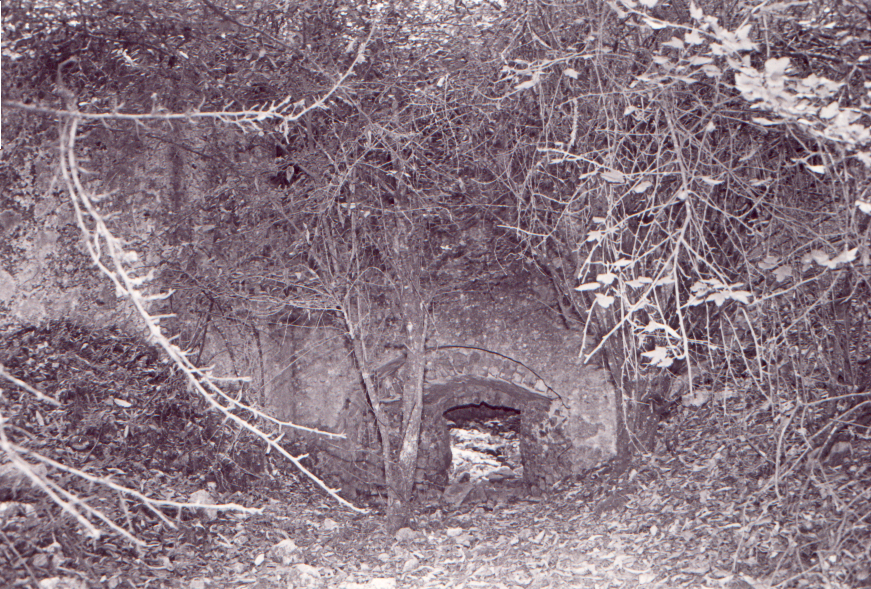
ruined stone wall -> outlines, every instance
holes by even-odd
[[[67,320],[95,327],[116,326],[134,334],[144,325],[130,305],[117,297],[112,282],[96,268],[86,250],[67,190],[59,176],[56,141],[46,132],[43,145],[4,152],[4,190],[0,195],[0,327],[25,324],[37,324],[52,320]],[[82,176],[87,190],[98,198],[97,207],[113,234],[124,242],[126,248],[138,252],[141,270],[159,269],[168,261],[185,260],[193,265],[212,262],[195,256],[189,246],[197,225],[190,213],[205,196],[223,181],[220,146],[214,138],[232,136],[224,127],[205,124],[164,127],[156,123],[151,133],[121,132],[96,125],[82,132],[76,144],[77,156],[91,172]],[[37,130],[40,123],[20,121],[22,113],[12,113],[14,130],[26,135]],[[154,302],[155,313],[164,312],[165,302]]]
[[[434,448],[422,443],[418,466],[419,470],[418,479],[444,486],[448,473],[440,467],[445,462],[449,465],[451,461],[447,421],[444,417],[444,412],[458,406],[487,404],[494,407],[505,407],[521,411],[520,444],[524,467],[524,479],[528,484],[551,483],[567,474],[566,464],[561,464],[560,457],[569,450],[571,443],[560,431],[561,420],[555,417],[555,405],[551,397],[527,389],[502,379],[477,376],[451,378],[447,382],[428,383],[424,399],[425,407],[422,423],[423,430],[429,433],[426,438],[438,443]],[[448,446],[442,446],[446,438]]]
[[[526,482],[543,486],[580,472],[616,454],[617,423],[614,390],[605,369],[583,365],[578,358],[582,337],[564,326],[558,314],[542,302],[532,277],[496,286],[486,292],[468,292],[440,299],[432,310],[432,334],[427,343],[424,408],[417,482],[419,486],[443,487],[447,481],[450,456],[448,425],[442,413],[456,406],[483,404],[520,410],[520,438]],[[301,346],[318,345],[325,350],[307,352],[312,361],[299,360],[293,388],[275,387],[269,402],[272,407],[285,407],[282,415],[299,417],[306,426],[328,425],[331,431],[345,431],[348,441],[324,443],[310,436],[305,440],[313,445],[312,464],[331,484],[348,489],[377,487],[381,482],[379,438],[360,383],[341,379],[344,375],[356,374],[346,341],[309,338]],[[401,353],[396,355],[377,370],[377,379],[392,380],[404,361]],[[318,411],[290,411],[286,406],[291,396],[297,405],[313,398],[322,405]],[[392,428],[398,429],[401,415],[398,401],[387,406]]]
[[[460,257],[451,276],[465,285],[460,289],[448,283],[433,305],[426,374],[427,399],[420,466],[420,482],[435,485],[444,482],[449,461],[449,442],[442,412],[455,406],[485,402],[515,408],[521,412],[521,440],[529,478],[549,482],[580,471],[614,454],[616,435],[615,396],[604,370],[579,363],[580,334],[564,327],[548,282],[516,266],[469,287],[469,279],[487,274],[479,268],[468,269]],[[154,312],[178,314],[164,323],[183,346],[197,347],[199,364],[212,367],[219,376],[250,376],[264,406],[281,419],[346,435],[344,442],[300,435],[298,442],[311,448],[311,463],[339,486],[367,488],[381,484],[380,440],[345,335],[322,316],[299,321],[261,309],[241,291],[232,305],[214,309],[192,290],[155,304]],[[205,214],[217,208],[207,197],[226,192],[228,201],[245,201],[245,197],[223,187],[221,142],[213,141],[215,130],[184,128],[172,142],[97,131],[79,147],[101,176],[90,188],[109,196],[101,202],[119,236],[141,253],[144,267],[197,273],[197,265],[214,269],[233,268],[219,238],[233,232],[232,223],[211,223]],[[96,326],[117,325],[135,334],[142,327],[135,314],[94,267],[86,252],[68,198],[54,181],[54,164],[48,156],[17,167],[21,172],[0,204],[0,317],[16,323],[36,323],[52,319],[66,319]],[[398,329],[390,348],[372,350],[376,357],[396,370],[402,336]],[[232,150],[238,164],[257,168],[257,146]],[[468,247],[487,245],[487,233],[482,229],[475,237],[461,237]],[[201,159],[175,144],[191,145],[207,157]],[[391,412],[392,425],[398,425],[399,414]]]
[[[584,365],[579,357],[582,343],[582,334],[565,327],[559,315],[541,299],[541,292],[532,276],[525,280],[493,289],[486,293],[462,293],[440,302],[435,311],[433,346],[447,346],[457,342],[488,350],[491,354],[482,354],[473,350],[455,350],[454,366],[481,364],[470,371],[493,378],[502,379],[549,396],[553,401],[548,419],[559,422],[561,430],[572,443],[571,448],[560,460],[570,465],[570,473],[576,473],[615,453],[617,434],[615,392],[606,371],[600,367]]]

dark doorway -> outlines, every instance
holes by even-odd
[[[442,413],[448,422],[450,431],[452,462],[449,478],[451,482],[477,481],[482,480],[498,481],[510,479],[523,479],[523,467],[520,449],[520,434],[521,412],[514,408],[493,406],[486,403],[480,403],[454,407]]]

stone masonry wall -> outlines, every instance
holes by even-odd
[[[558,315],[540,301],[536,291],[522,281],[509,285],[497,285],[487,293],[466,293],[440,300],[433,310],[433,329],[426,361],[424,408],[417,482],[420,487],[442,487],[446,484],[450,462],[450,444],[444,412],[454,407],[481,403],[520,410],[521,446],[526,483],[546,485],[580,472],[616,454],[616,422],[615,393],[605,369],[583,365],[578,358],[582,338],[578,334],[564,327]],[[324,444],[313,438],[307,440],[318,448],[312,454],[313,466],[333,485],[347,489],[378,488],[382,481],[378,435],[362,391],[341,379],[334,381],[328,374],[355,374],[344,343],[341,352],[318,352],[315,357],[330,359],[329,366],[318,361],[302,362],[295,373],[296,389],[285,394],[316,398],[320,404],[321,423],[329,422],[331,432],[341,422],[348,440]],[[400,354],[382,365],[375,376],[383,380],[392,379],[405,360]],[[391,426],[399,428],[399,402],[388,406]],[[271,400],[274,406],[288,401],[280,396]],[[336,392],[338,384],[344,392],[344,403]],[[313,415],[304,411],[296,414],[302,418]],[[340,417],[326,419],[333,411]]]
[[[580,333],[565,328],[558,314],[543,302],[532,278],[499,288],[494,288],[487,293],[463,293],[442,301],[435,309],[435,335],[430,341],[432,347],[440,346],[450,354],[454,369],[466,365],[471,373],[507,381],[550,397],[553,403],[547,418],[559,422],[564,434],[571,442],[571,447],[561,459],[571,474],[575,474],[616,453],[617,424],[614,389],[606,370],[599,367],[583,365],[579,357],[582,341]],[[452,377],[446,361],[434,359],[436,381]],[[485,354],[472,349],[444,348],[456,342],[490,351]]]

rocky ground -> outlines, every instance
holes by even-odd
[[[871,587],[871,444],[867,429],[854,428],[827,457],[802,456],[792,438],[771,436],[771,410],[762,399],[716,395],[676,410],[661,425],[656,451],[617,461],[532,496],[516,478],[493,476],[459,478],[442,496],[418,503],[413,527],[388,536],[376,497],[362,514],[343,509],[272,457],[260,454],[189,395],[171,368],[152,350],[117,332],[90,332],[58,323],[47,328],[16,331],[0,335],[0,359],[7,372],[62,402],[59,408],[39,401],[18,387],[2,381],[3,455],[0,476],[0,587],[122,587],[265,588],[314,587],[379,589],[397,587],[539,588],[678,587],[694,588]],[[52,492],[69,491],[143,542],[140,547],[110,532],[95,539],[8,464],[12,449],[33,463],[28,449],[83,471],[134,488],[146,496],[172,501],[205,500],[248,507],[249,513],[162,508],[163,519],[132,498],[50,465],[33,467],[59,485]]]

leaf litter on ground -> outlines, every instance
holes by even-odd
[[[661,426],[654,451],[610,462],[548,489],[542,497],[515,492],[498,495],[468,492],[460,500],[423,499],[416,505],[413,527],[388,535],[376,501],[368,516],[344,511],[285,466],[269,463],[209,416],[150,349],[121,334],[56,326],[3,335],[0,361],[13,373],[64,403],[55,411],[3,385],[2,409],[7,429],[38,450],[93,472],[108,474],[154,498],[206,498],[264,508],[257,514],[199,511],[173,513],[174,529],[103,489],[58,478],[148,544],[141,550],[115,536],[85,539],[75,524],[34,489],[3,487],[0,499],[2,559],[0,581],[4,586],[269,588],[308,587],[371,589],[399,587],[490,588],[580,588],[630,587],[760,589],[787,587],[871,587],[871,443],[858,435],[838,460],[806,460],[798,476],[783,476],[788,464],[776,464],[767,410],[763,401],[735,398],[677,409]],[[505,483],[478,481],[492,490]],[[231,443],[239,452],[227,460]]]

